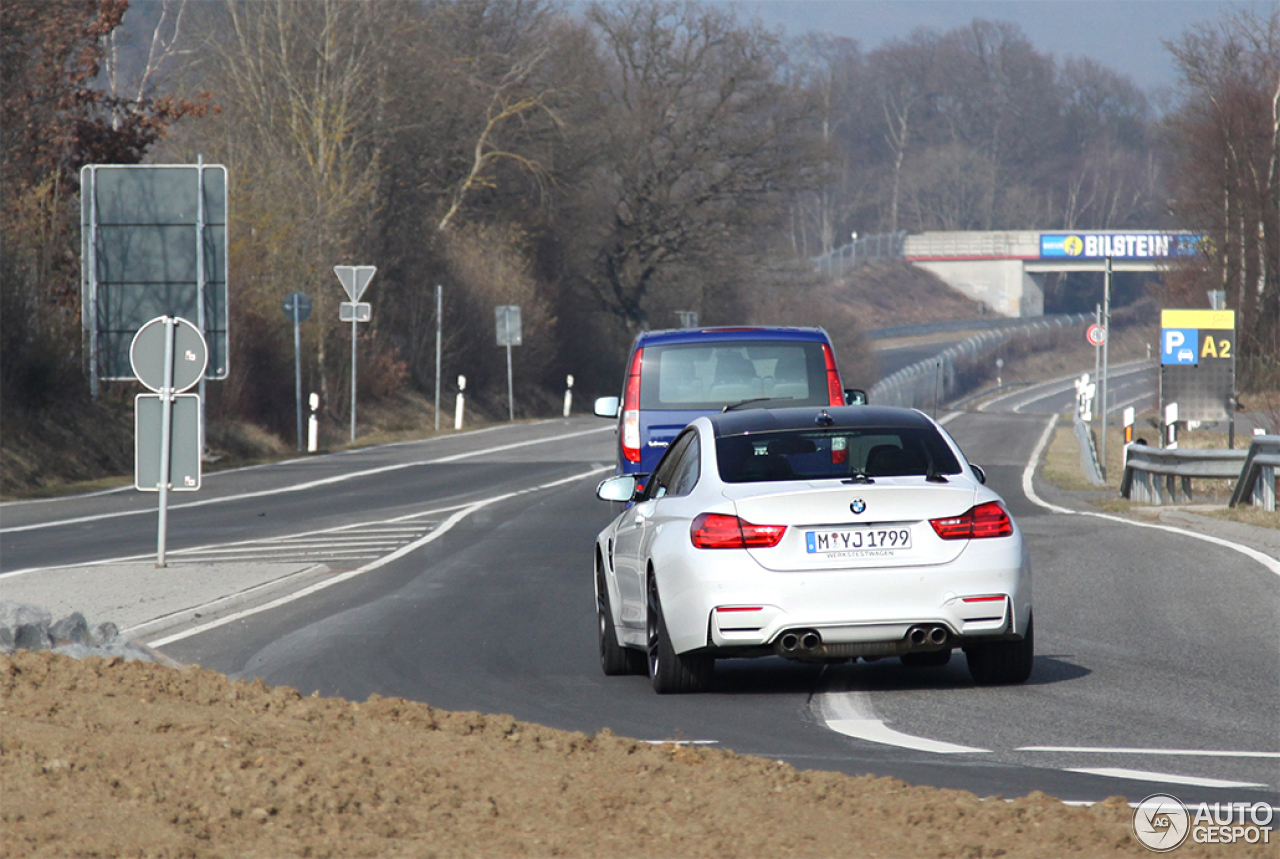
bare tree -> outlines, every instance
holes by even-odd
[[[888,207],[888,229],[892,232],[900,229],[900,207],[904,166],[909,149],[913,145],[916,126],[931,99],[936,95],[935,66],[937,62],[938,38],[932,31],[921,29],[914,32],[908,40],[891,42],[872,54],[869,60],[876,83],[884,125],[884,141],[888,145],[891,159],[891,180]]]
[[[1280,9],[1273,7],[1267,16],[1245,10],[1226,13],[1216,24],[1200,26],[1168,45],[1182,76],[1184,98],[1171,122],[1180,162],[1177,208],[1184,220],[1213,239],[1208,248],[1212,279],[1228,291],[1229,303],[1242,315],[1242,353],[1273,356],[1280,352]]]
[[[592,6],[588,13],[610,60],[609,78],[603,84],[598,132],[603,146],[596,200],[609,208],[598,235],[598,277],[587,278],[586,286],[607,310],[632,329],[646,325],[653,286],[681,280],[696,282],[689,269],[700,257],[758,245],[757,219],[785,216],[785,196],[795,188],[813,155],[801,136],[800,107],[776,76],[783,57],[776,37],[757,25],[739,26],[733,17],[717,9],[677,3],[634,1]],[[703,297],[691,294],[686,300],[698,304]]]

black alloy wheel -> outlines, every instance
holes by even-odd
[[[648,648],[648,672],[655,691],[660,694],[705,692],[709,689],[714,672],[714,657],[704,653],[692,653],[678,654],[674,651],[663,616],[655,578],[651,575],[648,582],[646,621]]]

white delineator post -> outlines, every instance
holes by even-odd
[[[310,413],[308,421],[308,452],[316,453],[318,445],[318,417],[317,412],[320,402],[319,394],[312,392],[309,397]]]
[[[457,391],[455,405],[454,430],[461,430],[463,425],[464,401],[464,392],[467,378],[463,375],[459,375],[457,379]]]
[[[572,404],[572,389],[574,382],[574,378],[572,374],[567,375],[565,397],[564,395],[563,417],[567,418],[570,416]]]

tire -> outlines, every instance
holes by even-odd
[[[1013,641],[996,641],[972,644],[964,649],[972,678],[977,685],[1002,685],[1023,683],[1030,677],[1034,656],[1034,627],[1033,618],[1029,618],[1024,639]]]
[[[642,674],[646,673],[646,661],[644,652],[622,646],[618,642],[609,601],[607,586],[602,573],[597,570],[597,624],[600,662],[604,675],[611,676]]]
[[[911,668],[938,667],[947,665],[951,658],[951,648],[946,648],[935,651],[913,652],[902,654],[900,658],[903,665]]]
[[[707,654],[678,654],[674,651],[662,613],[655,579],[651,576],[647,587],[648,672],[654,689],[658,694],[691,693],[705,692],[710,688],[714,670],[714,657]]]

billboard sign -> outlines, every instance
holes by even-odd
[[[81,169],[82,321],[88,340],[87,359],[95,391],[98,380],[133,380],[129,350],[135,334],[148,321],[165,315],[193,320],[208,345],[209,357],[205,378],[224,379],[228,372],[227,220],[227,173],[223,165],[86,165]]]
[[[1166,259],[1189,256],[1196,252],[1201,240],[1200,236],[1187,233],[1149,232],[1083,232],[1079,233],[1041,233],[1040,238],[1040,259],[1133,259],[1137,260]]]

